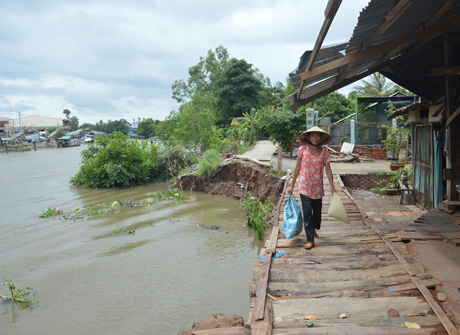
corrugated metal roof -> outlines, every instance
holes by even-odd
[[[444,66],[443,48],[444,38],[440,36],[448,32],[454,32],[458,34],[460,26],[460,1],[446,0],[372,0],[359,16],[358,23],[349,42],[335,46],[331,46],[322,48],[313,64],[311,71],[305,72],[303,68],[298,69],[290,74],[294,87],[298,89],[302,82],[301,75],[318,74],[308,78],[298,100],[298,93],[291,95],[291,108],[295,109],[307,103],[378,71],[396,83],[423,97],[433,101],[439,99],[445,93],[444,82],[444,77],[428,76],[428,69],[435,67],[440,67]],[[386,18],[395,6],[405,6],[405,10],[397,11],[394,22],[385,29],[381,28]],[[460,64],[460,43],[459,38],[454,38],[454,64]],[[432,32],[430,37],[414,36],[421,30]],[[339,59],[348,61],[353,60],[347,64],[337,63]],[[434,36],[433,32],[434,28],[438,30]],[[377,35],[379,30],[384,31]]]

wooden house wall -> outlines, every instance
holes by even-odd
[[[413,152],[412,160],[413,172],[412,181],[415,191],[417,202],[425,208],[430,210],[433,206],[433,158],[434,154],[433,149],[433,130],[431,124],[419,124],[411,123],[413,139],[412,142],[412,154]]]
[[[452,169],[454,172],[454,186],[457,185],[457,199],[452,200],[460,200],[459,190],[460,180],[460,116],[456,116],[458,117],[450,124],[450,130],[453,134],[452,139],[452,145],[450,149],[452,152],[452,158],[453,160],[452,165]]]

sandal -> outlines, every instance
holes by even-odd
[[[307,242],[304,246],[305,249],[310,249],[314,247],[315,246],[314,242]]]

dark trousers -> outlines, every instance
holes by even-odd
[[[307,241],[314,242],[314,229],[320,230],[321,224],[321,217],[322,203],[322,199],[312,199],[305,195],[301,194],[300,195],[304,220],[304,227],[307,239]]]

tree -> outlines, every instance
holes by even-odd
[[[101,127],[100,126],[100,131],[105,132],[109,134],[117,131],[127,135],[129,131],[129,125],[127,121],[123,119],[119,120],[115,120],[115,121],[110,120],[106,123],[103,123]]]
[[[88,130],[95,130],[95,125],[90,123],[84,122],[86,123],[81,124],[80,127],[81,128],[85,130],[85,131]]]
[[[155,121],[150,118],[148,118],[138,123],[137,134],[146,138],[150,138],[154,136],[155,136],[156,131],[156,127],[160,122],[159,120],[155,120]]]
[[[70,119],[70,124],[69,124],[71,132],[72,131],[79,129],[79,120],[76,116],[72,116]]]
[[[64,109],[63,111],[63,115],[64,114],[66,115],[66,119],[69,120],[70,118],[71,111],[67,109]]]
[[[291,111],[290,109],[274,108],[270,106],[263,109],[263,115],[260,122],[262,127],[270,134],[270,138],[271,140],[280,144],[284,150],[289,151],[291,142],[295,141],[303,130],[305,130],[305,108],[302,107],[295,111]]]
[[[249,125],[250,129],[250,137],[249,141],[251,146],[253,143],[253,139],[255,131],[255,128],[259,121],[261,117],[262,116],[260,112],[255,110],[253,107],[250,112],[251,113],[243,113],[243,116],[242,121]]]
[[[62,113],[66,115],[66,119],[63,120],[63,125],[69,127],[71,131],[76,130],[79,128],[79,119],[75,116],[70,117],[71,111],[67,109],[65,109]]]
[[[263,89],[263,85],[261,81],[256,75],[256,70],[252,69],[252,64],[247,63],[245,60],[240,60],[233,58],[228,63],[218,78],[216,83],[219,88],[217,92],[218,123],[222,124],[229,124],[233,117],[241,117],[245,111],[249,111],[253,108],[257,108],[259,101],[259,94]]]
[[[172,88],[172,97],[180,103],[187,102],[192,98],[194,94],[200,94],[204,93],[215,92],[217,88],[216,86],[216,82],[222,70],[227,64],[229,55],[227,49],[222,46],[218,46],[215,51],[209,50],[206,57],[200,57],[200,60],[198,64],[189,68],[189,77],[186,83],[183,79],[174,81]]]
[[[214,146],[218,145],[221,139],[221,133],[215,125],[216,118],[215,103],[215,99],[211,93],[199,94],[194,95],[191,101],[183,104],[179,107],[179,111],[172,111],[166,119],[157,127],[157,133],[160,139],[164,141],[174,140],[189,148],[198,149],[203,152]]]
[[[367,96],[389,96],[397,91],[394,83],[390,81],[383,75],[377,72],[376,72],[366,78],[369,80],[362,80],[363,84],[362,86],[355,86],[354,89],[358,95]]]
[[[333,92],[307,104],[307,108],[312,108],[318,111],[320,116],[324,116],[329,113],[333,113],[333,117],[335,120],[339,120],[353,113],[354,111],[354,104],[351,100],[347,99],[344,95],[338,92]]]

